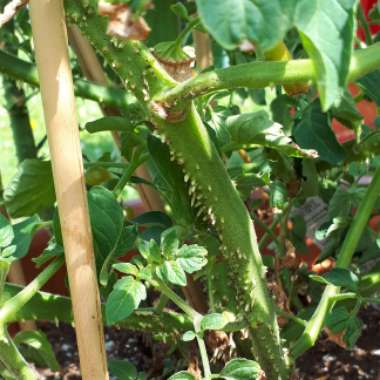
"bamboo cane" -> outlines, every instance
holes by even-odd
[[[75,105],[74,90],[68,56],[67,38],[63,6],[61,0],[31,0],[30,5],[32,28],[37,63],[41,86],[41,90],[56,192],[72,300],[75,325],[80,359],[82,378],[86,380],[104,380],[108,379],[99,297],[94,260],[92,240],[84,182],[83,167]]]

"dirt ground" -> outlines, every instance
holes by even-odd
[[[380,310],[370,307],[361,312],[360,316],[364,323],[363,333],[353,350],[345,350],[333,343],[322,337],[316,346],[305,354],[297,363],[299,380],[380,380]],[[164,348],[158,344],[152,342],[149,337],[128,331],[112,329],[106,329],[105,335],[106,339],[106,349],[108,357],[115,358],[127,358],[136,365],[139,370],[143,370],[150,374],[149,379],[165,379],[165,376],[160,376],[164,366]],[[38,369],[41,375],[41,379],[48,380],[58,379],[67,380],[76,380],[81,379],[78,366],[78,356],[75,343],[74,329],[70,326],[66,325],[55,326],[51,324],[41,323],[40,327],[47,335],[52,344],[58,360],[63,370],[59,373],[54,373],[46,369]]]

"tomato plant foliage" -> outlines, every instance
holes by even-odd
[[[380,123],[378,119],[380,71],[379,35],[380,3],[351,0],[182,0],[124,0],[100,1],[64,0],[76,96],[98,102],[102,117],[80,119],[84,171],[83,182],[87,192],[87,210],[90,218],[97,277],[105,324],[111,328],[135,330],[151,335],[170,359],[147,375],[125,358],[109,358],[108,372],[117,379],[165,378],[174,380],[209,379],[243,380],[252,379],[289,380],[295,373],[295,360],[316,344],[322,331],[334,342],[346,348],[354,347],[363,327],[358,313],[364,305],[379,303],[379,230],[374,224],[380,211]],[[12,129],[19,167],[0,189],[0,378],[30,380],[38,378],[27,362],[57,370],[59,366],[47,337],[38,331],[24,331],[11,338],[8,332],[10,323],[27,319],[72,322],[70,297],[39,291],[64,263],[65,239],[54,189],[54,157],[50,158],[44,138],[36,144],[27,106],[39,91],[28,6],[20,8],[1,26],[0,71],[8,116],[5,123]],[[37,230],[48,230],[51,241],[38,257],[31,257],[40,271],[35,279],[20,289],[7,281],[11,264],[31,254],[30,246]],[[12,7],[0,0],[0,12],[6,16]]]

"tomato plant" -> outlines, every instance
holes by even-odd
[[[107,379],[108,372],[117,379],[167,378],[172,380],[251,379],[288,380],[296,376],[296,360],[316,344],[323,330],[340,345],[352,349],[363,327],[358,315],[363,306],[378,302],[379,274],[380,151],[378,107],[380,102],[380,46],[378,40],[380,3],[374,1],[334,0],[267,1],[243,0],[212,1],[136,0],[63,0],[64,10],[47,0],[30,0],[30,7],[23,2],[2,0],[0,19],[0,72],[19,165],[12,179],[1,188],[0,243],[0,377],[7,379],[35,380],[38,376],[28,361],[36,361],[35,356],[25,354],[24,346],[37,341],[46,367],[58,368],[49,341],[38,331],[9,336],[9,324],[26,319],[75,322],[83,379]],[[174,365],[150,375],[139,371],[125,358],[109,359],[108,368],[100,324],[103,318],[105,325],[148,333],[169,346]],[[49,151],[42,150],[46,139],[36,144],[29,117],[30,99],[41,91]],[[103,116],[76,124],[73,93],[98,103]],[[54,287],[47,294],[40,290],[66,263],[71,297],[60,295]],[[31,280],[21,289],[6,280],[11,264],[21,259]],[[95,155],[83,148],[88,135],[98,136]],[[49,239],[38,255],[34,254],[36,239],[43,235]],[[107,152],[101,144],[108,132],[115,145]],[[195,367],[184,365],[190,351],[196,353]],[[54,278],[65,288],[64,276]]]

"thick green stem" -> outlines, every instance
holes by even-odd
[[[223,69],[216,70],[201,74],[192,79],[181,83],[172,89],[166,90],[155,97],[156,101],[168,105],[191,99],[217,90],[239,88],[239,87],[260,88],[277,85],[287,85],[304,83],[310,81],[314,81],[315,75],[312,63],[310,59],[298,60],[265,62],[259,61],[238,65]],[[365,49],[356,51],[352,58],[348,77],[349,81],[353,81],[380,67],[380,42]]]
[[[25,94],[22,88],[18,87],[14,80],[6,77],[3,78],[4,89],[4,93],[6,101],[6,105],[10,120],[10,125],[12,130],[18,161],[21,162],[26,159],[32,159],[37,157],[37,150],[33,134],[30,123],[28,111],[26,105]]]
[[[235,295],[228,305],[234,313],[242,316],[249,325],[252,338],[254,351],[268,379],[287,379],[289,375],[289,369],[282,349],[273,302],[265,282],[265,270],[258,248],[256,236],[250,216],[237,191],[231,181],[220,157],[193,105],[183,121],[171,124],[159,119],[155,120],[160,132],[168,142],[175,157],[179,163],[183,165],[185,174],[190,178],[190,192],[195,194],[204,208],[204,212],[216,226],[222,242],[223,256],[227,262],[229,271],[225,280],[228,287],[232,289]]]
[[[14,318],[14,316],[41,288],[58,270],[62,266],[63,262],[62,258],[57,259],[51,263],[31,282],[21,291],[16,295],[7,301],[3,304],[0,310],[0,326],[2,326]]]
[[[4,77],[3,82],[5,101],[5,105],[8,111],[9,118],[16,150],[18,161],[21,162],[26,159],[32,159],[37,157],[37,150],[29,118],[29,114],[26,104],[26,98],[25,93],[22,87],[18,86],[15,80],[8,77]],[[8,42],[6,38],[4,45],[9,52],[17,56],[18,51],[17,44]],[[4,28],[10,35],[15,33],[13,20],[11,20]]]
[[[141,113],[141,108],[135,98],[122,89],[110,86],[105,87],[92,82],[79,79],[75,79],[75,94],[80,97],[87,99],[93,100],[102,104],[109,106],[119,107],[126,110],[126,112]],[[0,72],[10,77],[30,84],[30,85],[38,87],[39,85],[38,75],[36,67],[32,64],[22,60],[0,49]]]
[[[341,268],[348,268],[351,262],[352,257],[361,238],[363,232],[367,224],[372,211],[380,193],[380,166],[376,171],[371,183],[368,188],[365,197],[362,201],[356,213],[352,223],[347,233],[344,241],[341,247],[337,258],[336,267]],[[305,351],[314,345],[323,327],[327,315],[330,311],[334,303],[330,301],[339,294],[340,288],[333,285],[328,285],[325,289],[318,305],[312,317],[308,322],[306,327],[299,339],[295,343],[291,351],[292,356],[296,358],[303,354]]]
[[[8,335],[8,334],[4,327],[0,327],[0,363],[18,380],[38,380],[38,374],[31,368],[25,360],[20,353],[12,340]]]

